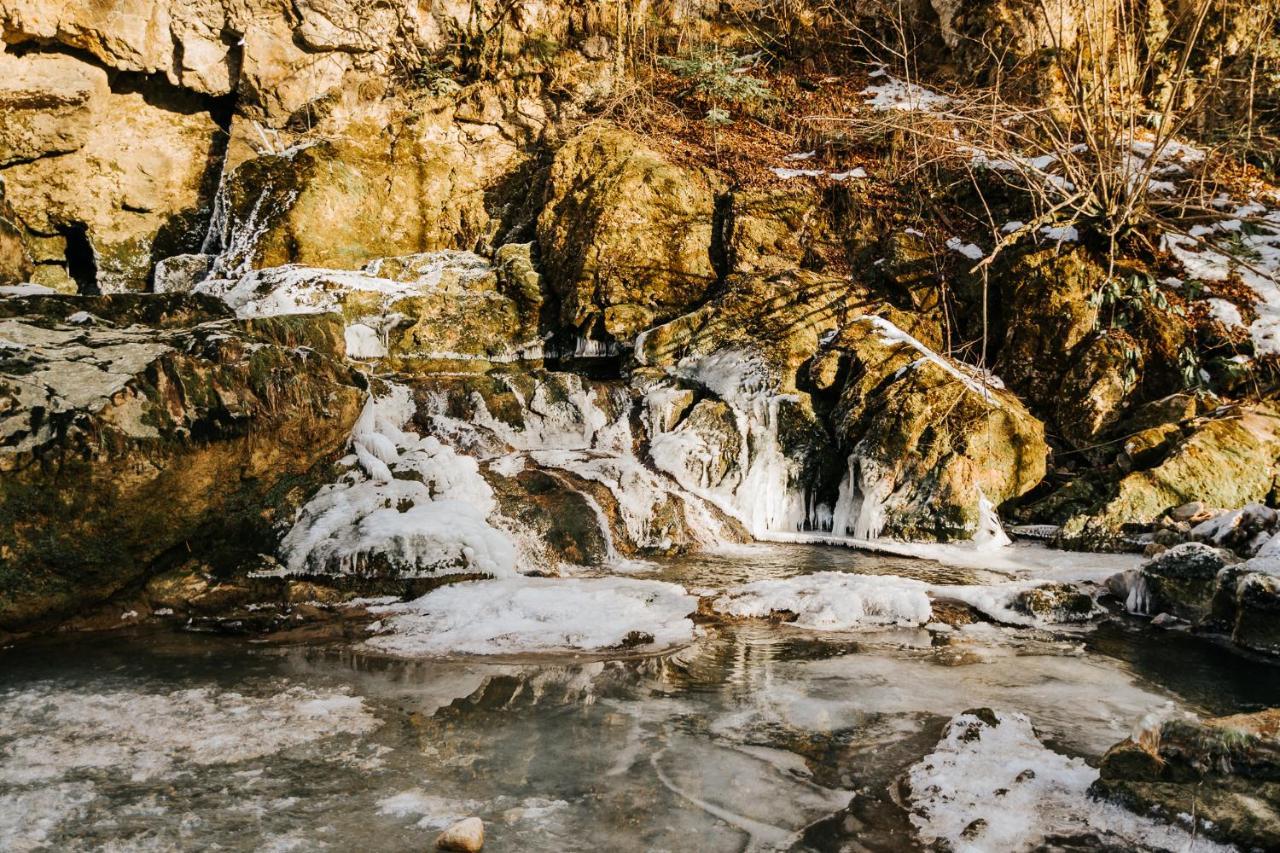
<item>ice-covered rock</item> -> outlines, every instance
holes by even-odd
[[[412,602],[384,607],[378,635],[366,641],[368,648],[398,656],[491,654],[669,648],[689,642],[695,637],[695,627],[689,616],[697,610],[697,598],[675,584],[616,577],[585,579],[520,578],[479,581],[446,586]]]
[[[997,850],[1024,851],[1039,849],[1051,838],[1058,842],[1075,837],[1087,845],[1108,845],[1141,850],[1183,849],[1194,838],[1189,831],[1130,813],[1116,805],[1092,801],[1088,792],[1099,774],[1081,758],[1073,758],[1048,749],[1040,741],[1029,719],[1022,714],[981,708],[953,717],[936,749],[907,772],[912,808],[910,819],[923,841],[963,853]],[[1227,851],[1226,847],[1202,842],[1206,850]]]

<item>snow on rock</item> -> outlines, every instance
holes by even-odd
[[[971,243],[966,243],[958,237],[952,237],[947,240],[945,244],[947,248],[960,254],[973,261],[981,260],[985,255],[982,249],[975,244]]]
[[[403,429],[415,412],[409,388],[391,385],[388,395],[370,399],[352,431],[348,471],[336,482],[324,487],[304,507],[280,546],[287,574],[347,574],[389,570],[404,578],[458,572],[507,576],[515,574],[516,549],[509,536],[488,522],[498,509],[491,489],[481,475],[476,460],[459,454],[432,436],[423,437]]]
[[[1022,601],[1028,592],[1045,585],[1043,580],[1030,579],[964,584],[934,584],[894,575],[865,575],[832,570],[782,579],[765,579],[730,588],[711,601],[713,609],[726,615],[759,619],[779,613],[795,614],[795,626],[819,630],[848,631],[872,627],[924,625],[930,621],[933,600],[959,601],[1004,624],[1030,626],[1072,621],[1071,614],[1051,609],[1031,613]]]
[[[1087,791],[1099,773],[1083,760],[1053,752],[1041,744],[1029,719],[1022,714],[984,710],[961,714],[953,718],[937,748],[908,771],[912,807],[910,818],[923,842],[961,853],[1037,850],[1050,836],[1090,836],[1121,848],[1147,850],[1187,850],[1224,851],[1231,849],[1203,840],[1196,840],[1187,832],[1129,812],[1116,805],[1092,800]]]
[[[931,619],[932,610],[927,593],[928,585],[919,581],[893,576],[860,575],[841,572],[825,572],[785,579],[764,579],[730,589],[712,601],[713,610],[732,616],[760,618],[783,612],[795,614],[794,624],[799,627],[843,631],[869,627],[923,625]]]
[[[457,584],[438,589],[412,602],[379,609],[385,617],[378,628],[385,632],[366,641],[368,648],[400,656],[606,650],[624,647],[667,648],[692,641],[696,629],[689,616],[697,610],[698,599],[676,584],[616,577],[555,579],[525,577]]]
[[[38,295],[52,295],[58,292],[46,286],[30,283],[20,283],[22,284],[6,285],[0,286],[0,297],[20,297]]]

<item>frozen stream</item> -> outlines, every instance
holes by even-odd
[[[1280,704],[1280,682],[1271,668],[1204,642],[1117,622],[1084,632],[983,626],[957,631],[894,627],[840,634],[752,620],[703,630],[693,643],[663,655],[391,659],[345,644],[283,646],[205,635],[162,633],[104,638],[74,637],[0,651],[0,850],[429,850],[438,827],[472,813],[485,819],[489,850],[912,850],[973,810],[959,799],[933,811],[929,826],[913,823],[900,779],[937,748],[949,718],[974,706],[1024,714],[1040,733],[1044,748],[1009,728],[998,753],[937,759],[963,777],[968,761],[995,759],[1013,773],[1038,769],[1033,807],[1012,800],[1003,806],[1019,842],[1091,846],[1100,839],[1151,849],[1212,849],[1080,797],[1068,779],[1088,779],[1101,752],[1166,703],[1201,713],[1222,713]],[[660,563],[647,575],[698,589],[722,588],[745,580],[834,571],[891,574],[955,583],[954,572],[920,560],[817,546],[757,546],[723,554]]]

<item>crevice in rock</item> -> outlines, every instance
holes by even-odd
[[[65,258],[68,275],[76,282],[78,294],[86,295],[98,295],[100,291],[97,280],[97,262],[95,253],[89,239],[87,227],[84,223],[74,223],[59,230],[66,242]]]
[[[731,190],[716,197],[714,205],[712,235],[709,250],[710,260],[717,280],[711,291],[718,294],[724,286],[727,278],[732,271],[736,260],[731,257],[731,243],[733,224],[734,192]]]

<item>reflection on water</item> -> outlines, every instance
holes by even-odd
[[[980,705],[1025,712],[1056,748],[1094,760],[1148,711],[1172,700],[1193,710],[1219,712],[1280,702],[1273,670],[1202,642],[1172,641],[1124,628],[1103,628],[1088,639],[985,626],[944,636],[912,629],[829,636],[774,624],[723,626],[674,654],[619,660],[386,660],[338,646],[271,647],[217,637],[171,634],[46,642],[0,652],[0,847],[11,849],[423,850],[441,825],[471,813],[485,819],[489,850],[659,850],[828,849],[909,850],[917,847],[895,784],[907,768],[931,750],[950,715]],[[656,574],[691,585],[721,587],[738,580],[822,570],[893,571],[939,582],[931,564],[828,549],[754,551],[750,566],[730,555],[660,564]]]

